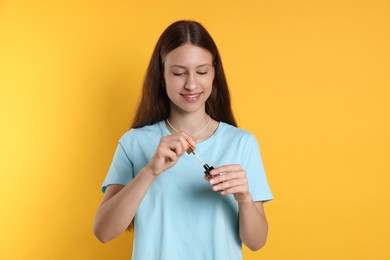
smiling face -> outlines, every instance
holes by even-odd
[[[164,62],[164,75],[166,91],[170,101],[170,108],[171,112],[186,112],[188,113],[200,111],[205,111],[205,103],[211,94],[214,76],[213,58],[210,52],[206,50],[191,44],[185,44],[168,53]]]

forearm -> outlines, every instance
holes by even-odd
[[[244,201],[238,203],[239,209],[239,224],[240,236],[243,243],[249,248],[254,251],[258,250],[264,246],[266,242],[268,233],[268,224],[263,210],[262,205],[255,206],[257,204],[253,201],[251,196]]]
[[[95,235],[103,242],[107,242],[116,237],[120,234],[128,227],[135,215],[136,211],[144,196],[153,181],[155,177],[148,168],[143,168],[136,177],[117,193],[101,204],[97,211],[94,228]]]

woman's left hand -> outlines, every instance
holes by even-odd
[[[209,179],[206,176],[205,179],[214,187],[212,187],[214,191],[219,191],[222,195],[233,194],[236,201],[240,203],[241,202],[245,202],[252,199],[250,195],[249,190],[248,182],[246,173],[239,164],[233,164],[231,165],[226,165],[218,167],[214,169],[210,172],[213,178]]]

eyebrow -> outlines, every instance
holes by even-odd
[[[185,69],[187,68],[186,66],[175,64],[174,64],[170,66],[170,68],[177,67]],[[212,67],[212,65],[208,63],[206,63],[204,64],[199,65],[195,68],[199,68],[204,66],[208,66]]]

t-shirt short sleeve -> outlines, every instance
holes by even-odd
[[[102,186],[102,190],[104,193],[108,185],[115,184],[126,185],[130,180],[134,178],[134,174],[133,165],[130,159],[129,155],[129,151],[125,151],[124,144],[127,142],[131,142],[131,135],[129,131],[120,139],[113,158],[112,162],[105,180]]]
[[[261,157],[260,149],[257,141],[254,135],[249,134],[246,144],[245,151],[246,155],[244,156],[243,169],[246,171],[249,185],[249,190],[251,194],[254,201],[259,201],[266,202],[272,200],[273,196],[270,190],[266,176],[264,168]]]

